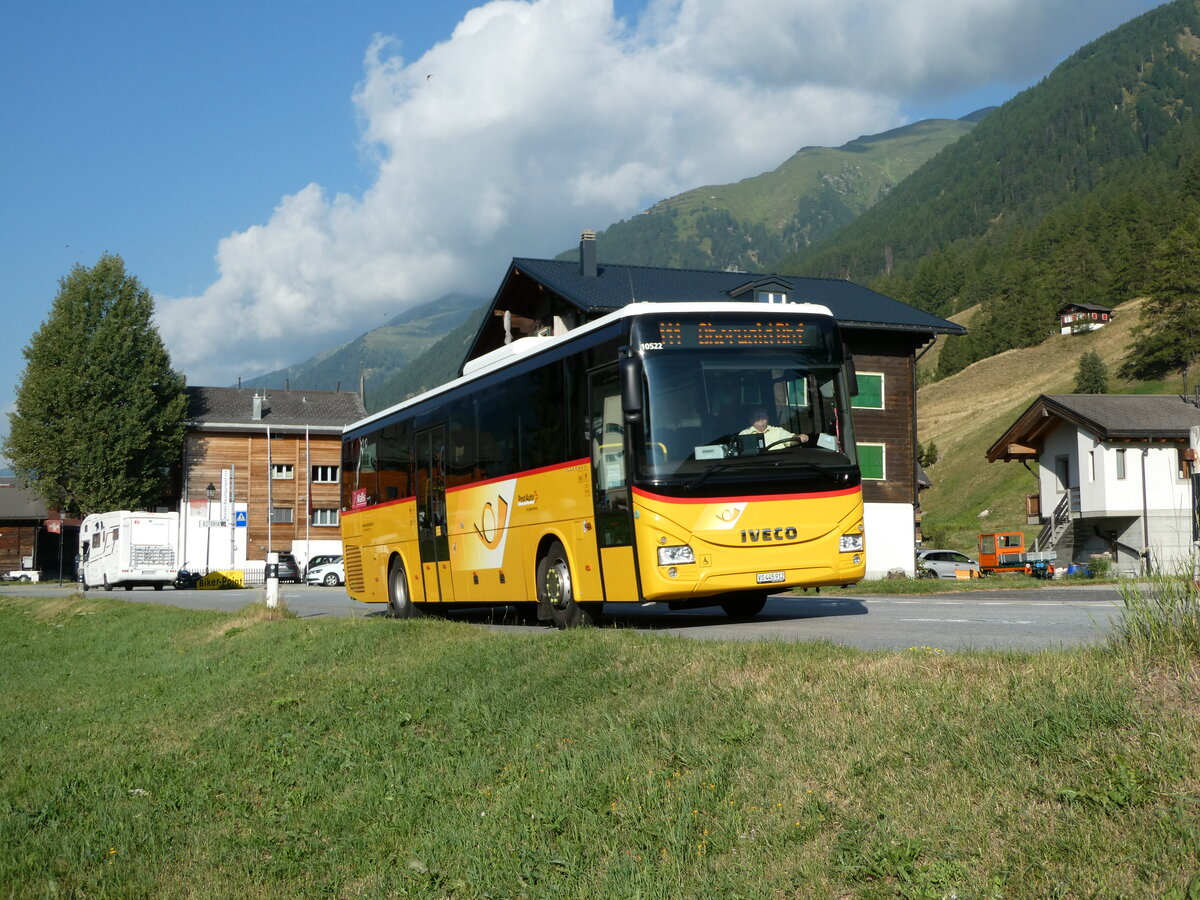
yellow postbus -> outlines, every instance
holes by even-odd
[[[561,628],[595,620],[604,604],[662,603],[674,608],[719,606],[735,618],[755,615],[770,594],[792,588],[852,584],[865,576],[862,494],[851,417],[855,375],[832,314],[816,304],[634,303],[562,335],[524,337],[465,364],[461,378],[346,427],[344,434],[342,532],[347,590],[358,601],[387,604],[398,618],[457,605],[524,604]]]

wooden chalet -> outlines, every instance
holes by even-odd
[[[347,392],[272,390],[246,388],[188,387],[187,429],[182,463],[180,557],[190,570],[245,568],[248,561],[264,561],[268,551],[294,552],[302,563],[315,552],[340,552],[340,497],[341,437],[343,426],[366,416],[360,394]]]
[[[60,570],[65,578],[73,578],[75,570],[74,559],[78,544],[79,519],[63,519],[32,492],[23,486],[18,478],[10,476],[0,477],[0,575],[20,571],[39,571],[44,579],[57,577]]]
[[[1069,334],[1089,332],[1100,328],[1112,321],[1115,312],[1110,308],[1102,306],[1078,303],[1070,303],[1061,308],[1057,313],[1060,323],[1060,333],[1065,335]]]
[[[579,261],[516,258],[512,262],[467,355],[467,362],[503,345],[507,337],[564,332],[635,301],[665,302],[741,300],[748,303],[807,302],[827,306],[837,319],[856,364],[860,393],[855,402],[855,421],[866,506],[869,577],[878,577],[896,568],[914,572],[914,522],[919,484],[916,454],[916,356],[939,335],[965,335],[963,327],[856,284],[842,280],[721,271],[689,270],[598,263],[594,234],[585,232],[581,241]]]

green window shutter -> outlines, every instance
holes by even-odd
[[[884,409],[883,384],[884,374],[868,373],[857,373],[857,380],[859,393],[852,398],[852,407],[857,408]]]
[[[863,479],[883,480],[885,476],[884,454],[885,444],[856,444],[857,450],[858,462]]]

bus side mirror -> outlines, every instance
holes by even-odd
[[[852,397],[859,395],[859,389],[857,381],[856,368],[853,357],[849,352],[847,348],[843,344],[843,349],[845,364],[845,370],[849,394]]]
[[[629,357],[619,360],[619,370],[621,388],[622,406],[625,422],[631,423],[640,421],[642,412],[642,372],[640,359],[636,357]]]

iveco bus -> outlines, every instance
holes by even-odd
[[[564,627],[592,619],[604,603],[664,603],[674,607],[719,606],[732,616],[754,616],[772,591],[854,583],[866,573],[862,495],[851,414],[855,375],[830,310],[812,304],[716,303],[634,303],[558,337],[526,336],[466,364],[459,379],[346,427],[344,434],[342,531],[347,589],[356,600],[390,604],[396,616],[453,604],[536,604],[538,617]]]

